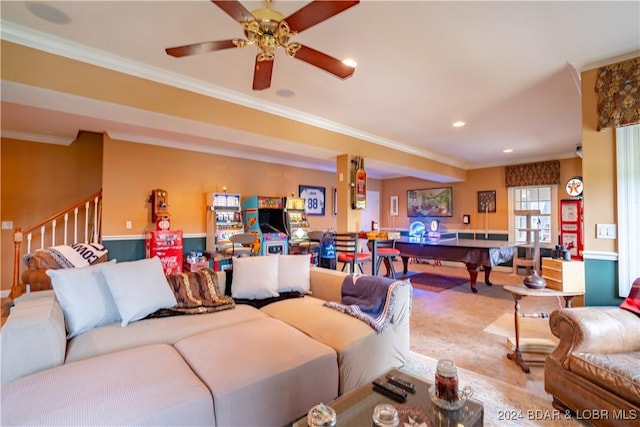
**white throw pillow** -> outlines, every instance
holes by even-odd
[[[50,278],[54,292],[64,314],[68,339],[81,334],[93,328],[118,321],[120,317],[116,304],[111,294],[101,270],[107,266],[115,263],[115,259],[107,263],[102,263],[87,267],[50,270],[45,271]]]
[[[102,272],[117,306],[121,318],[123,327],[134,321],[139,320],[156,311],[163,308],[171,308],[178,303],[166,279],[161,261],[157,256],[152,258],[119,263],[103,268]]]
[[[278,256],[278,292],[291,292],[293,291],[307,294],[310,293],[310,255],[282,255]]]
[[[278,289],[278,256],[268,255],[270,256],[258,256],[233,258],[232,263],[233,272],[231,289],[233,298],[248,299],[262,299],[279,296]]]

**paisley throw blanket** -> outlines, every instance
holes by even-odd
[[[325,302],[324,306],[343,312],[359,319],[371,326],[378,333],[383,332],[390,322],[394,312],[397,289],[402,286],[411,286],[410,282],[406,280],[402,281],[388,278],[356,274],[351,274],[345,278],[342,284],[342,303],[330,302]]]
[[[216,272],[210,269],[202,269],[197,272],[187,272],[168,275],[166,277],[170,287],[174,293],[177,301],[177,305],[168,309],[163,309],[151,315],[150,317],[163,317],[172,315],[210,313],[234,308],[235,304],[232,298],[221,293],[217,278]]]

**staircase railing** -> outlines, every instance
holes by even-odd
[[[86,243],[101,243],[101,227],[102,195],[101,190],[67,208],[62,210],[33,226],[24,230],[17,226],[14,231],[14,259],[12,285],[9,298],[15,299],[23,292],[20,282],[20,269],[23,256],[35,250],[58,245],[69,245],[81,242]],[[23,246],[23,241],[26,237],[26,245]]]

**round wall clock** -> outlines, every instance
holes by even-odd
[[[572,197],[580,197],[583,193],[583,184],[582,177],[578,176],[574,176],[565,184],[565,189],[568,195]]]

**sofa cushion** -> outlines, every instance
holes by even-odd
[[[93,329],[70,340],[67,347],[66,363],[143,345],[161,343],[172,344],[184,338],[202,332],[268,316],[259,310],[248,306],[238,306],[234,309],[205,314],[146,319],[131,323],[126,328],[122,328],[118,322]]]
[[[569,370],[591,382],[613,393],[621,396],[637,405],[640,405],[640,351],[633,352],[610,354],[578,353],[573,353],[569,359]]]
[[[191,425],[215,425],[211,394],[176,351],[169,345],[155,345],[142,347],[61,366],[18,379],[2,388],[2,425],[83,426],[132,425],[182,426]],[[87,373],[91,373],[91,380],[87,380]]]
[[[278,260],[278,293],[289,292],[299,292],[305,294],[310,293],[310,259],[308,254],[302,255],[281,255],[277,256]]]
[[[160,259],[157,256],[153,258],[107,265],[101,269],[117,307],[122,320],[121,324],[123,328],[131,322],[138,320],[160,309],[174,307],[177,303],[176,299],[168,284]]]
[[[0,359],[2,368],[0,374],[2,385],[16,378],[56,366],[61,365],[64,361],[67,341],[65,332],[64,315],[52,291],[43,291],[23,295],[16,300],[15,306],[11,308],[11,312],[2,328],[0,336],[2,352]]]
[[[637,278],[633,283],[629,294],[627,298],[621,303],[620,307],[640,315],[640,278]]]
[[[62,269],[56,270],[50,269],[45,272],[51,279],[53,289],[63,311],[68,335],[71,338],[95,327],[115,322],[120,320],[119,312],[108,286],[101,269],[115,261],[107,263],[100,263],[90,267]]]
[[[255,256],[253,257],[247,257],[233,258],[233,274],[231,288],[232,298],[257,299],[276,297],[279,295],[278,290],[278,256]]]
[[[174,346],[213,394],[217,426],[281,426],[291,422],[303,415],[312,407],[321,402],[328,402],[338,396],[338,368],[336,354],[331,348],[316,341],[280,321],[268,317],[199,334],[180,341]]]
[[[350,391],[372,380],[391,368],[401,366],[405,363],[408,352],[408,317],[400,322],[398,318],[383,332],[378,334],[367,324],[349,315],[324,306],[324,301],[311,296],[276,302],[263,307],[262,311],[295,327],[312,338],[329,346],[336,351],[340,365],[340,395]],[[406,307],[398,307],[398,312],[408,311]],[[407,334],[395,332],[406,328]],[[411,300],[402,300],[407,304]]]

